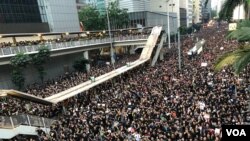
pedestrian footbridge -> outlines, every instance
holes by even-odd
[[[38,97],[28,94],[14,90],[4,90],[0,91],[0,96],[12,96],[17,97],[35,102],[45,104],[55,104],[78,94],[87,90],[115,77],[118,76],[123,73],[139,66],[139,65],[143,64],[149,60],[150,60],[153,50],[157,43],[158,39],[161,34],[162,30],[162,27],[157,26],[152,29],[151,33],[147,39],[146,40],[146,44],[143,50],[139,59],[133,62],[127,64],[127,65],[114,70],[98,77],[93,81],[90,80],[69,89],[53,95],[43,99],[43,98]],[[161,38],[159,39],[163,40],[165,39]]]
[[[57,43],[47,43],[43,45],[36,45],[22,46],[10,47],[0,48],[0,65],[10,64],[10,58],[14,56],[19,53],[32,54],[33,54],[37,53],[39,48],[43,46],[45,46],[49,48],[51,52],[51,57],[59,56],[69,54],[97,49],[106,48],[106,47],[110,47],[111,41],[114,48],[115,47],[124,47],[132,45],[135,46],[145,46],[147,39],[149,35],[145,34],[141,35],[135,35],[116,37],[112,38],[112,42],[110,39],[111,38],[95,39],[78,41],[74,41]]]
[[[11,117],[5,116],[0,116],[0,140],[3,139],[10,139],[18,135],[26,135],[37,136],[37,129],[41,129],[42,130],[46,133],[49,133],[50,131],[50,126],[56,121],[51,119],[34,116],[28,115],[18,115],[14,116],[9,116]]]

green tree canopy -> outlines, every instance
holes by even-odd
[[[108,29],[108,26],[107,15],[106,9],[98,9],[92,6],[88,6],[84,8],[79,12],[79,20],[83,23],[85,31],[86,30],[101,30]],[[128,26],[129,20],[129,16],[126,9],[120,9],[117,2],[111,2],[108,7],[107,9],[109,13],[109,17],[111,28],[111,29],[115,29],[124,28]]]
[[[230,32],[227,36],[228,39],[236,39],[241,42],[246,41],[250,41],[250,20],[243,20],[243,21],[238,23],[237,28],[237,30]]]
[[[10,63],[13,68],[13,71],[11,73],[11,79],[14,85],[18,87],[19,90],[22,90],[24,88],[25,80],[23,73],[23,69],[27,67],[27,66],[30,62],[31,59],[29,55],[23,53],[19,53],[15,55],[15,56],[10,59]]]
[[[250,61],[250,46],[248,45],[249,46],[244,46],[232,52],[227,53],[217,59],[217,61],[215,64],[215,70],[219,70],[225,67],[230,65],[233,66],[234,69],[236,74],[240,73],[248,64]],[[230,32],[227,36],[228,39],[236,39],[241,42],[248,41],[250,41],[250,22],[249,20],[245,20],[239,23],[238,24],[237,29],[234,31]]]
[[[77,71],[81,72],[85,72],[86,70],[86,64],[89,64],[90,63],[89,60],[88,60],[83,57],[79,58],[78,59],[74,61],[73,68]]]
[[[115,1],[110,3],[108,8],[111,25],[111,28],[114,29],[119,29],[128,27],[129,21],[129,16],[127,12],[128,11],[124,9],[120,9],[118,5],[118,2]]]
[[[38,53],[32,56],[32,63],[37,70],[39,75],[40,80],[43,82],[44,81],[44,77],[46,73],[44,66],[44,65],[46,62],[47,60],[48,62],[51,53],[50,52],[49,48],[45,47],[41,47],[40,49],[39,47]]]
[[[215,10],[211,10],[211,18],[216,18],[217,16],[217,11]]]
[[[236,74],[238,74],[247,66],[250,61],[250,46],[245,46],[247,47],[240,48],[232,52],[227,53],[217,59],[217,62],[215,64],[215,69],[216,71],[220,70],[226,66],[233,66],[234,69]]]
[[[85,30],[101,30],[105,29],[105,21],[104,16],[102,16],[98,10],[94,7],[90,6],[88,6],[82,9],[81,10],[78,15],[79,15],[79,19],[83,24]]]
[[[223,3],[222,8],[219,14],[219,18],[225,20],[230,20],[232,18],[234,10],[236,7],[243,4],[246,15],[245,16],[247,20],[249,18],[250,6],[250,0],[227,0]]]
[[[29,63],[31,59],[28,54],[20,53],[17,54],[13,57],[10,59],[10,63],[13,67],[18,68],[25,68]]]

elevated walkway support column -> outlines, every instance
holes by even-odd
[[[115,49],[112,47],[110,49],[111,63],[113,66],[116,61]]]
[[[159,58],[161,61],[164,60],[164,50],[161,50]]]
[[[126,54],[128,54],[129,56],[130,52],[130,46],[128,44],[125,48],[126,52]]]
[[[88,60],[89,60],[89,55],[88,51],[85,51],[84,54],[84,58]],[[88,73],[90,70],[90,64],[86,64],[86,69]]]
[[[151,66],[154,66],[156,63],[160,55],[160,60],[163,60],[164,53],[162,48],[163,46],[163,42],[165,41],[166,35],[165,33],[164,33],[161,38],[160,43],[159,43],[155,54],[151,63]]]
[[[17,37],[12,37],[13,43],[16,44],[17,43],[16,38]]]
[[[133,45],[131,46],[130,47],[129,53],[132,54],[130,55],[135,54],[135,46]]]

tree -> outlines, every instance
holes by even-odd
[[[50,52],[49,48],[45,47],[41,47],[40,49],[39,47],[38,53],[32,56],[32,63],[37,70],[38,71],[39,77],[42,82],[44,81],[44,76],[46,73],[44,68],[44,64],[48,61],[50,56]]]
[[[216,10],[211,10],[211,18],[213,18],[217,17],[217,13]]]
[[[116,0],[115,2],[111,2],[109,5],[108,9],[110,20],[111,28],[113,29],[117,29],[126,28],[128,26],[129,22],[129,16],[127,12],[128,11],[124,9],[120,9],[118,5],[118,3]]]
[[[233,17],[233,12],[236,7],[243,4],[245,12],[246,13],[245,18],[248,19],[250,18],[250,0],[226,0],[223,5],[221,10],[219,14],[219,18],[222,19],[228,20],[231,19],[232,15]],[[206,7],[209,0],[206,0],[205,3],[205,5]]]
[[[237,30],[230,32],[227,36],[228,39],[237,39],[239,42],[250,41],[250,20],[245,20],[241,21],[239,24],[238,22]]]
[[[79,15],[79,19],[83,24],[85,30],[101,30],[105,29],[105,17],[101,15],[99,11],[94,7],[90,6],[88,6],[82,9],[81,10],[78,15]]]
[[[243,4],[246,15],[245,16],[246,19],[249,19],[250,13],[250,0],[226,0],[222,6],[222,8],[219,14],[219,18],[221,19],[225,19],[228,20],[232,18],[234,10],[236,7]],[[205,0],[207,1],[209,0]]]
[[[219,58],[215,64],[215,70],[219,70],[225,67],[226,66],[232,65],[234,69],[236,74],[240,73],[248,64],[250,61],[250,46],[244,46],[232,52],[227,53],[220,57]],[[250,21],[248,20],[246,20],[239,23],[237,29],[228,34],[227,37],[229,39],[237,39],[239,42],[250,41]]]
[[[86,64],[89,64],[89,60],[85,59],[87,58],[82,57],[80,58],[78,58],[78,59],[74,61],[73,68],[77,71],[81,72],[85,72],[86,70]]]
[[[197,31],[197,32],[200,31],[202,25],[198,23],[197,24],[193,24],[193,29]]]
[[[247,66],[250,61],[250,46],[246,46],[242,48],[240,48],[232,52],[227,53],[220,57],[219,58],[215,64],[215,69],[216,71],[220,70],[225,67],[228,66],[233,66],[233,70],[234,69],[236,74],[238,74]]]
[[[10,59],[10,63],[13,67],[18,68],[22,68],[20,69],[26,68],[27,64],[28,65],[31,58],[30,59],[29,55],[23,53],[19,53],[17,54],[13,57]]]
[[[24,88],[25,80],[22,70],[18,68],[14,69],[11,73],[11,79],[14,85],[18,87],[18,90],[22,90]]]
[[[108,25],[107,17],[106,13],[106,9],[99,9],[99,10],[92,6],[87,6],[80,11],[78,15],[79,15],[79,20],[82,22],[85,29],[86,30],[102,30],[107,29]],[[111,28],[111,29],[115,29],[127,27],[129,22],[129,16],[126,9],[120,9],[118,5],[118,2],[111,2],[109,5],[108,9]]]
[[[30,61],[30,59],[29,55],[22,53],[20,53],[16,55],[10,59],[10,63],[13,68],[13,70],[11,74],[11,79],[14,85],[18,87],[19,90],[22,90],[24,88],[25,80],[23,73],[23,69],[26,68]]]

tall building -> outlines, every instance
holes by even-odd
[[[202,22],[205,22],[206,23],[210,20],[211,16],[211,8],[212,10],[211,5],[211,0],[209,0],[206,6],[205,5],[205,1],[207,0],[202,0]]]
[[[39,5],[37,0],[21,0],[23,1],[15,0],[0,0],[0,33],[3,34],[8,33],[12,33],[37,32],[49,32],[49,27],[47,18],[46,14],[40,9],[44,9],[45,8]]]
[[[184,26],[186,25],[188,27],[192,25],[193,13],[193,0],[180,0],[180,4],[181,16],[180,14],[181,20],[181,25]],[[183,15],[181,14],[184,13]]]
[[[87,5],[95,7],[100,12],[103,14],[104,14],[107,7],[108,7],[108,3],[116,1],[119,2],[119,0],[76,0],[77,5],[80,5],[77,7],[79,8],[77,9],[82,8]]]
[[[79,0],[82,1],[86,4],[91,5],[96,3],[98,1],[96,0]]]
[[[60,4],[57,0],[0,0],[0,34],[15,33],[28,33],[51,32],[63,32],[80,31],[79,21],[77,12],[76,1],[66,0],[60,0]]]
[[[97,9],[101,11],[102,13],[102,9],[103,11],[106,7],[106,3],[105,5],[106,0],[96,0],[96,5]]]
[[[79,11],[86,6],[86,0],[76,0],[77,11],[78,10]]]
[[[193,21],[194,23],[198,23],[202,22],[202,0],[193,0]]]
[[[47,20],[49,24],[50,30],[50,32],[69,32],[80,31],[80,27],[77,10],[76,1],[68,0],[60,0],[60,2],[57,1],[59,0],[37,0],[40,7],[44,7],[41,9],[41,13],[45,13],[43,14],[47,15]]]
[[[179,14],[179,2],[175,0],[169,0],[168,2],[165,0],[119,0],[119,7],[122,9],[127,9],[129,14],[130,21],[130,25],[133,27],[137,27],[139,25],[146,26],[150,26],[161,25],[166,29],[168,23],[167,19],[168,10],[170,13],[170,28],[172,33],[176,33],[177,29],[177,14]]]
[[[136,12],[143,11],[158,12],[167,13],[169,9],[169,12],[177,13],[179,10],[179,3],[175,0],[169,0],[167,3],[167,0],[119,0],[120,7],[124,9],[128,9],[128,12]]]

